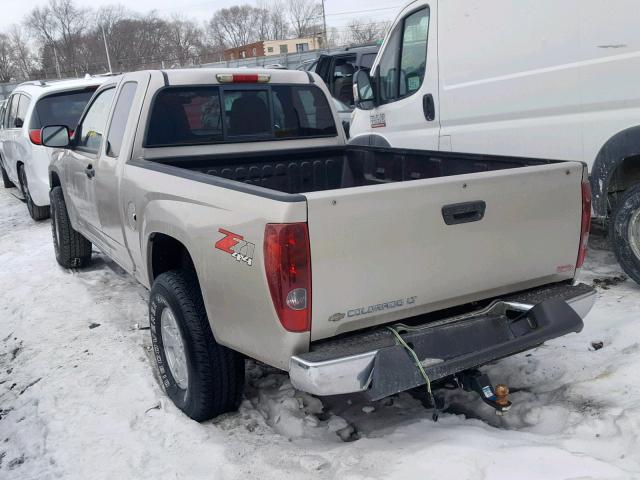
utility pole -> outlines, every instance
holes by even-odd
[[[328,50],[327,29],[326,21],[325,8],[325,4],[324,0],[321,0],[322,10],[323,23],[324,39],[324,47],[327,51]]]
[[[113,73],[108,47],[105,33],[104,28],[105,27],[101,24],[102,33],[103,37],[104,45],[107,59],[109,71],[109,73]]]

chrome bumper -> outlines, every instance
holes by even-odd
[[[290,357],[289,372],[292,384],[299,389],[318,396],[342,394],[365,391],[371,387],[375,366],[382,368],[378,363],[392,370],[412,368],[411,362],[406,366],[388,361],[388,352],[381,352],[394,347],[387,345],[381,348],[375,348],[355,354],[340,356],[340,348],[333,347],[337,358],[327,358],[317,361],[312,354],[304,354]],[[468,369],[475,361],[477,366],[508,355],[534,347],[545,341],[582,328],[582,322],[577,326],[576,322],[570,325],[562,325],[563,319],[552,319],[552,323],[560,325],[545,325],[546,333],[542,335],[532,335],[528,342],[522,342],[522,337],[514,338],[512,346],[486,349],[476,356],[465,354],[454,359],[430,358],[428,354],[421,362],[427,370],[433,369],[429,376],[434,380],[451,373],[451,368],[465,365]],[[457,322],[461,324],[472,322],[479,318],[495,318],[509,311],[527,313],[537,305],[523,301],[517,298],[497,301],[482,310],[438,321],[425,327],[424,331],[436,329],[444,324],[448,328]],[[560,298],[570,306],[581,319],[585,318],[595,303],[596,291],[591,289],[570,298]],[[450,369],[444,368],[439,369],[439,365],[447,365]],[[395,372],[384,372],[386,377]],[[389,388],[385,387],[384,391],[390,395]],[[372,344],[379,343],[379,337]],[[402,374],[412,375],[403,370]],[[380,398],[380,393],[372,396]]]

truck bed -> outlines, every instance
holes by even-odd
[[[573,279],[581,230],[583,164],[573,162],[347,145],[340,147],[226,155],[154,159],[157,170],[283,202],[305,202],[311,250],[313,297],[311,340],[317,340],[501,295]]]
[[[556,161],[515,157],[504,157],[467,154],[348,145],[340,147],[300,149],[198,157],[182,157],[154,159],[156,162],[286,193],[295,194],[440,177],[555,163]]]

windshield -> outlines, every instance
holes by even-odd
[[[40,99],[36,104],[32,118],[30,128],[33,129],[39,129],[44,126],[51,125],[64,125],[71,129],[75,128],[85,107],[95,91],[97,87],[91,87],[78,91],[66,92],[49,95]]]
[[[159,91],[152,106],[145,143],[146,147],[171,146],[299,138],[338,135],[332,114],[325,95],[318,87],[307,85],[276,85],[272,86],[203,86],[169,87]]]

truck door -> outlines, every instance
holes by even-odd
[[[368,111],[370,133],[382,135],[392,147],[438,150],[438,141],[440,125],[438,111],[437,17],[436,13],[437,2],[433,0],[420,6],[410,5],[396,22],[390,35],[385,41],[382,52],[378,57],[374,70],[377,87],[377,106]]]
[[[315,66],[315,71],[322,79],[329,88],[332,73],[332,69],[333,57],[326,55],[320,55],[317,62]]]
[[[139,112],[144,95],[138,93],[145,91],[149,82],[150,74],[146,72],[131,73],[121,82],[116,93],[116,99],[108,127],[106,141],[96,166],[95,187],[96,202],[99,206],[98,214],[102,233],[102,238],[110,252],[111,256],[125,269],[131,271],[133,267],[133,263],[126,246],[124,229],[130,227],[135,212],[127,212],[127,207],[121,199],[120,184],[121,173],[125,162],[130,156],[133,136],[125,137],[125,130],[134,129],[137,121],[136,112]]]
[[[101,230],[95,193],[96,175],[96,167],[99,161],[100,153],[103,149],[103,139],[111,106],[115,91],[114,85],[98,91],[85,111],[75,133],[77,137],[73,148],[65,158],[67,173],[67,182],[65,191],[69,196],[78,216],[78,224],[89,232],[93,238],[102,239]]]

